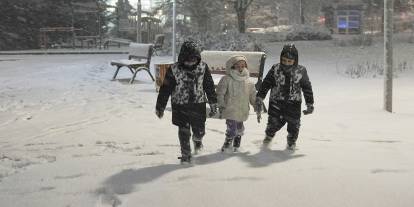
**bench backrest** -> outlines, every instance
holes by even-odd
[[[162,48],[162,47],[164,43],[165,35],[163,34],[159,34],[155,35],[154,43],[154,47],[158,48]]]
[[[151,44],[134,43],[130,43],[129,48],[129,59],[146,59],[147,61],[148,66],[150,63],[152,53],[153,45]]]
[[[251,77],[257,77],[261,80],[263,75],[264,65],[266,57],[266,54],[263,52],[238,51],[210,51],[206,50],[201,53],[201,59],[208,65],[210,70],[212,74],[225,74],[226,70],[226,66],[225,65],[227,61],[231,56],[236,55],[244,55],[247,59],[248,63],[248,67]]]

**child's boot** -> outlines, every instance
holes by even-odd
[[[187,156],[182,155],[184,156],[179,157],[181,165],[182,164],[191,164],[191,155],[185,155]]]
[[[287,145],[286,149],[288,150],[292,150],[292,151],[296,149],[296,142],[298,135],[296,134],[297,135],[289,133],[287,137]]]
[[[221,149],[222,153],[223,152],[231,146],[233,139],[232,137],[227,137],[226,136],[225,141]]]
[[[241,136],[239,135],[235,137],[233,141],[233,150],[234,152],[238,151],[239,146],[240,148],[241,140]]]
[[[273,138],[273,137],[266,135],[263,141],[263,145],[267,146],[268,145],[269,145]]]
[[[203,145],[201,140],[193,139],[194,149],[194,154],[198,154],[203,148]]]

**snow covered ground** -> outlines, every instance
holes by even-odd
[[[161,206],[212,206],[265,207],[284,206],[297,207],[310,206],[325,207],[345,206],[408,207],[414,204],[414,142],[412,134],[414,119],[414,70],[409,70],[399,75],[394,81],[394,113],[387,113],[382,110],[383,82],[382,78],[370,79],[351,79],[338,74],[350,65],[366,61],[382,61],[382,45],[367,47],[333,47],[332,41],[322,42],[296,42],[300,55],[300,63],[306,66],[314,88],[315,100],[315,114],[302,117],[302,123],[297,152],[291,153],[284,150],[286,142],[286,127],[280,131],[269,149],[261,148],[267,117],[259,125],[252,110],[250,119],[246,123],[246,134],[242,139],[242,151],[236,154],[224,154],[218,151],[224,141],[225,125],[224,120],[208,119],[203,153],[195,157],[193,166],[179,165],[179,147],[176,127],[171,124],[171,113],[167,110],[164,118],[160,120],[153,114],[157,95],[154,84],[145,72],[140,72],[135,83],[129,84],[130,73],[125,69],[120,72],[118,81],[110,81],[115,69],[108,64],[111,59],[125,58],[125,55],[88,55],[0,56],[0,203],[2,207],[45,206],[140,206],[144,207]],[[413,66],[414,45],[396,43],[395,58],[406,61]],[[268,45],[267,69],[278,60],[282,43],[272,43]],[[153,57],[153,63],[168,61],[170,57]]]

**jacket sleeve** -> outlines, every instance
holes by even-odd
[[[176,82],[171,68],[169,68],[166,74],[162,85],[160,88],[159,93],[157,98],[156,109],[156,110],[160,111],[164,111],[165,109],[169,98],[175,88],[176,84]]]
[[[302,73],[302,78],[300,82],[300,85],[302,89],[304,96],[306,104],[314,104],[313,92],[311,83],[308,76],[306,68],[305,67]]]
[[[273,66],[269,71],[266,76],[261,85],[261,86],[258,91],[257,96],[263,99],[265,98],[269,90],[274,87],[276,83],[274,75],[275,67]]]
[[[224,108],[225,106],[225,96],[227,92],[228,89],[227,84],[228,84],[227,80],[227,76],[223,76],[219,82],[217,88],[217,99],[219,108]]]
[[[254,84],[250,84],[249,87],[249,101],[252,106],[255,106],[256,96],[256,90]]]
[[[209,69],[207,65],[206,64],[206,68],[204,76],[203,87],[207,95],[209,105],[210,104],[217,103],[217,96],[215,90],[214,82],[211,74]]]

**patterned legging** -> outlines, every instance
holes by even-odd
[[[239,122],[234,120],[231,120],[227,119],[226,122],[227,129],[226,132],[226,137],[230,139],[232,139],[237,136],[242,136],[244,134],[244,130],[245,130],[243,122]]]

